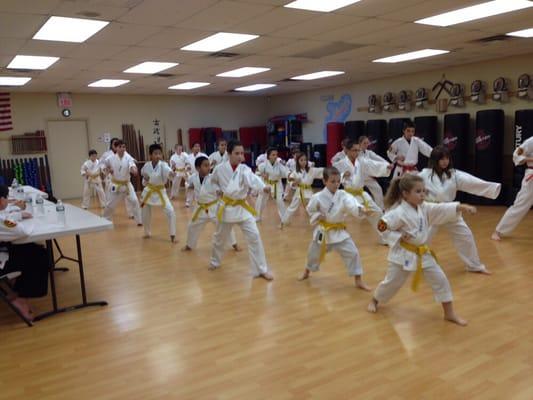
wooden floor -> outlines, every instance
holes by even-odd
[[[491,277],[466,273],[445,232],[441,232],[433,246],[451,282],[457,311],[471,322],[465,329],[443,321],[440,306],[434,302],[426,284],[415,295],[407,286],[375,316],[364,311],[371,294],[354,289],[337,254],[328,254],[322,270],[304,283],[295,279],[304,267],[311,231],[301,209],[291,226],[279,232],[272,202],[268,207],[266,220],[260,226],[269,264],[276,278],[272,283],[250,279],[247,253],[228,251],[220,271],[208,272],[212,227],[205,231],[198,250],[186,254],[179,251],[185,240],[185,226],[192,212],[176,202],[179,244],[170,245],[162,212],[155,212],[153,239],[142,239],[142,230],[124,216],[123,207],[115,218],[115,230],[83,237],[89,298],[109,300],[109,307],[82,310],[53,317],[27,329],[5,306],[0,305],[0,399],[78,400],[87,399],[244,399],[388,399],[533,399],[533,211],[529,214],[510,239],[496,244],[488,238],[503,212],[503,207],[481,207],[478,215],[467,218],[475,234],[483,260],[494,273]],[[385,274],[387,248],[379,246],[367,222],[352,221],[348,226],[361,253],[367,282],[374,287]],[[56,275],[61,305],[77,302],[80,296],[76,269]],[[49,309],[49,298],[33,302],[38,310]],[[73,239],[64,239],[60,244],[71,254],[74,249]],[[245,248],[240,231],[236,237]]]

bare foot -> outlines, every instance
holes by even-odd
[[[355,277],[355,287],[361,289],[365,291],[371,291],[372,289],[372,288],[362,281],[361,277]]]
[[[231,247],[233,247],[234,251],[239,252],[243,250],[237,245],[239,244],[235,244]]]
[[[310,271],[307,269],[305,269],[303,273],[298,277],[298,280],[301,281],[308,279],[310,276]]]
[[[172,243],[177,243],[177,241],[174,235],[172,235],[171,234],[170,239]]]
[[[501,238],[500,234],[496,231],[492,234],[491,238],[492,240],[497,241],[501,241],[502,238]]]
[[[378,304],[377,300],[373,298],[371,302],[369,303],[367,307],[367,311],[371,313],[377,313],[378,309]]]
[[[492,275],[492,272],[486,269],[481,269],[483,270],[466,270],[471,273],[475,273],[485,275]]]
[[[444,318],[445,320],[456,324],[460,326],[467,326],[468,322],[467,320],[463,319],[455,314],[451,314],[449,315],[445,315]]]
[[[214,271],[220,267],[215,266],[211,264],[208,268],[209,271]]]
[[[258,278],[262,278],[268,281],[272,281],[274,278],[270,273],[266,272],[267,273],[263,273],[257,276]]]
[[[184,252],[188,251],[192,251],[192,247],[191,249],[188,245],[186,245],[180,250]]]
[[[138,227],[142,227],[144,225],[142,223],[138,223],[137,225]]]
[[[283,230],[284,226],[283,222],[282,224],[281,222],[278,226],[279,229],[282,230]]]
[[[144,239],[148,239],[151,238],[151,234],[144,234],[143,237]]]
[[[28,303],[25,299],[17,298],[11,302],[14,307],[18,309],[23,316],[30,321],[32,321],[34,317],[34,315]]]

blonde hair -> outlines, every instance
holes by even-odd
[[[387,209],[392,207],[402,199],[402,193],[411,191],[417,183],[424,183],[424,180],[420,176],[408,173],[404,175],[400,178],[394,178],[390,184],[384,199],[384,204]]]

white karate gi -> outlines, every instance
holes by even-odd
[[[296,191],[282,219],[282,224],[288,224],[292,216],[301,204],[305,208],[313,194],[312,185],[315,179],[323,179],[323,168],[310,167],[308,171],[303,170],[299,172],[294,171],[289,174],[290,178],[294,179],[294,181],[291,185]],[[289,186],[290,182],[286,185]]]
[[[364,217],[369,221],[372,227],[377,233],[380,239],[380,243],[385,244],[387,239],[387,233],[382,233],[378,231],[377,226],[378,222],[383,214],[382,208],[377,205],[369,194],[363,190],[365,180],[370,176],[381,177],[385,177],[390,175],[389,163],[360,158],[356,159],[354,163],[346,156],[340,161],[333,166],[338,169],[342,176],[341,181],[346,192],[351,194],[356,197],[358,202],[366,206],[368,210],[372,211],[372,214]],[[347,178],[344,177],[345,172],[349,172],[350,176]]]
[[[364,186],[368,188],[376,204],[383,210],[384,208],[383,192],[382,188],[373,176],[366,177],[364,182]],[[386,160],[371,150],[366,150],[364,151],[360,151],[359,158],[380,162],[388,163]]]
[[[147,162],[140,171],[143,179],[144,188],[141,195],[142,220],[144,228],[145,235],[151,236],[151,210],[153,206],[162,207],[167,219],[170,236],[176,236],[176,215],[172,204],[167,195],[165,184],[172,176],[172,170],[168,164],[164,161],[159,161],[154,168],[153,162]]]
[[[388,230],[395,232],[398,239],[390,248],[388,256],[388,270],[384,280],[379,284],[374,293],[374,298],[380,303],[385,303],[391,299],[403,285],[411,273],[417,270],[418,256],[400,245],[401,241],[400,236],[406,233],[411,237],[406,242],[415,246],[422,246],[428,243],[431,226],[444,224],[455,221],[462,215],[457,210],[459,203],[453,202],[437,204],[425,202],[416,208],[416,209],[403,200],[399,205],[386,213],[382,218],[386,225]],[[453,300],[451,289],[447,278],[436,260],[431,254],[426,252],[422,256],[422,268],[424,279],[431,285],[436,302],[449,302]]]
[[[82,164],[81,169],[81,174],[84,178],[84,182],[82,200],[82,208],[87,209],[90,205],[91,194],[91,190],[94,189],[96,193],[101,207],[105,207],[105,194],[102,185],[101,176],[102,170],[102,166],[98,160],[93,161],[89,159]]]
[[[333,229],[329,230],[318,222],[318,218],[323,216],[327,222],[335,224],[339,223],[344,224],[348,214],[353,216],[360,217],[363,206],[354,197],[342,190],[338,190],[333,194],[326,188],[312,196],[307,207],[311,224],[316,226],[313,233],[313,237],[308,249],[307,265],[306,268],[311,271],[315,271],[319,270],[320,258],[324,239],[326,244],[326,251],[334,250],[339,253],[343,260],[347,269],[349,276],[362,275],[363,271],[359,252],[350,235],[346,229]]]
[[[258,166],[258,171],[261,176],[264,177],[264,181],[266,185],[270,186],[272,192],[266,193],[262,191],[259,192],[255,207],[257,215],[257,220],[260,221],[264,210],[270,197],[271,197],[275,200],[280,218],[282,220],[285,213],[285,205],[283,201],[283,186],[282,179],[288,177],[288,169],[278,160],[273,164],[269,161],[264,162]]]
[[[451,175],[449,179],[444,173],[442,181],[429,167],[421,171],[419,175],[424,179],[427,192],[426,200],[430,202],[439,203],[453,202],[455,200],[457,191],[461,191],[476,195],[494,199],[498,197],[502,184],[484,181],[474,176],[459,170],[451,170]],[[457,250],[460,257],[466,265],[467,270],[474,271],[483,271],[487,268],[481,263],[473,235],[470,229],[462,217],[460,217],[456,220],[443,225],[448,231]],[[428,240],[429,243],[438,230],[438,226],[434,225],[430,228]]]
[[[195,168],[195,162],[198,157],[204,157],[209,158],[206,153],[201,152],[199,152],[195,154],[194,153],[188,154],[186,162],[187,168],[190,174],[195,173],[196,169]],[[187,207],[193,202],[194,198],[194,191],[187,191],[186,194],[186,201],[185,203]]]
[[[191,220],[188,225],[187,246],[192,249],[196,248],[199,236],[206,224],[210,222],[218,226],[217,213],[219,202],[217,191],[220,187],[212,182],[212,176],[208,175],[201,181],[198,172],[189,177],[188,184],[189,190],[195,190],[196,205],[193,211]],[[230,233],[230,242],[232,246],[237,244],[233,228]]]
[[[393,142],[387,152],[388,157],[392,162],[396,162],[399,156],[404,156],[404,167],[397,165],[394,171],[393,178],[400,177],[406,172],[415,172],[418,161],[418,155],[420,151],[424,156],[429,157],[433,148],[421,139],[421,138],[414,136],[409,141],[403,136]]]
[[[129,203],[130,209],[137,224],[142,224],[141,212],[138,199],[131,181],[130,168],[136,166],[134,159],[130,155],[125,153],[121,159],[116,153],[107,158],[105,162],[105,166],[108,170],[112,170],[110,182],[111,181],[104,212],[104,217],[110,220],[119,201],[122,199]]]
[[[288,182],[287,182],[284,189],[283,198],[284,200],[288,200],[293,193],[294,189],[293,185],[292,185]],[[289,171],[289,175],[296,170],[296,161],[294,157],[293,157],[288,160],[287,161],[285,165]]]
[[[106,160],[115,154],[112,150],[108,150],[104,152],[99,160],[105,175],[104,184],[105,185],[104,189],[106,197],[106,202],[107,202],[111,185],[111,175],[105,170]],[[134,211],[130,203],[125,198],[125,205],[127,214],[129,218],[134,218]],[[124,154],[130,157],[135,161],[127,151]]]
[[[255,167],[259,167],[259,165],[263,163],[268,159],[266,153],[262,153],[264,154],[261,154],[257,157],[255,165],[257,166]]]
[[[180,189],[182,180],[187,180],[187,163],[188,155],[183,150],[180,154],[175,153],[171,156],[170,161],[170,165],[172,169],[175,173],[172,183],[171,193],[170,198],[172,199],[176,198],[179,194]]]
[[[521,184],[521,188],[516,197],[512,206],[508,208],[496,228],[496,232],[502,235],[508,235],[514,230],[529,211],[533,205],[533,163],[529,162],[524,177]],[[526,158],[533,158],[533,137],[530,137],[516,149],[513,154],[513,161],[515,165],[520,165],[524,163]]]
[[[212,169],[213,168],[214,168],[221,163],[228,160],[228,154],[226,150],[222,155],[218,150],[209,155],[209,161]]]
[[[348,156],[346,154],[344,151],[338,151],[331,159],[331,164],[332,166],[337,163],[341,161]]]
[[[233,206],[224,203],[224,208],[221,214],[221,221],[217,227],[213,241],[213,248],[211,260],[211,265],[216,268],[220,267],[225,243],[226,243],[233,225],[237,224],[241,229],[247,241],[250,260],[250,268],[253,276],[258,276],[268,272],[268,267],[262,242],[256,223],[254,215],[249,211],[240,205]],[[225,198],[240,201],[246,201],[247,195],[249,190],[262,191],[265,187],[263,181],[256,175],[252,171],[248,166],[241,164],[234,171],[228,160],[216,167],[212,174],[212,182],[217,185],[223,192]]]

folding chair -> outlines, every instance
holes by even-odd
[[[17,271],[9,273],[3,274],[0,271],[0,299],[6,303],[30,328],[34,324],[29,320],[9,301],[8,297],[9,291],[2,287],[1,284],[4,283],[11,291],[12,288],[9,281],[21,275],[21,273]]]

